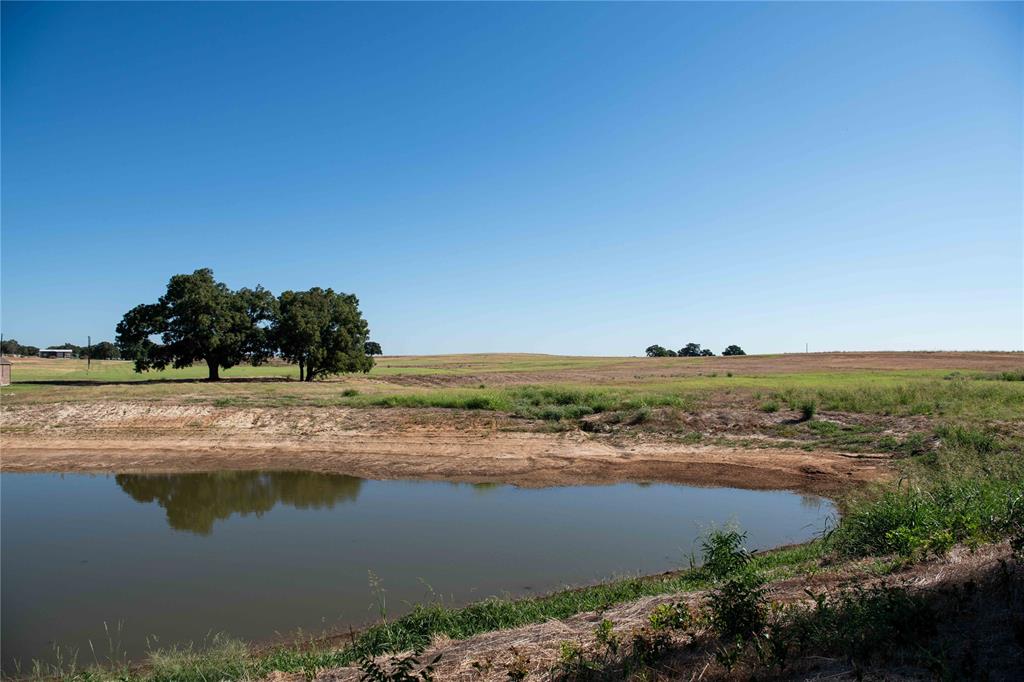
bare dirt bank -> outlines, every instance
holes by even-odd
[[[523,421],[492,413],[445,410],[359,409],[339,407],[309,408],[242,408],[112,401],[108,402],[7,407],[3,413],[0,465],[5,472],[180,472],[240,469],[309,470],[380,479],[413,478],[476,482],[507,482],[527,487],[623,481],[659,481],[765,489],[783,489],[826,494],[887,476],[886,456],[800,450],[683,444],[657,434],[640,434],[626,438],[577,431],[553,433],[531,431]]]

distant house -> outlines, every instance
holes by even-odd
[[[0,356],[0,386],[5,386],[11,384],[11,373],[12,363],[4,357]]]
[[[73,356],[73,352],[71,349],[51,348],[40,349],[38,353],[40,358],[54,358],[71,359]]]

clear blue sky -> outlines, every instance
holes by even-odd
[[[692,340],[716,350],[737,342],[750,352],[846,349],[1020,349],[1024,343],[1024,276],[1022,142],[1024,6],[973,4],[545,4],[361,5],[335,4],[2,4],[2,325],[5,336],[36,345],[109,339],[124,310],[159,297],[170,275],[207,266],[232,287],[260,284],[276,292],[319,285],[358,294],[376,340],[390,353],[514,351],[637,355],[652,342],[677,348]]]

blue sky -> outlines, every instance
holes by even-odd
[[[111,338],[119,317],[134,304],[156,300],[171,274],[208,266],[231,287],[262,285],[276,292],[319,285],[358,294],[375,339],[390,353],[517,351],[589,354],[639,354],[652,342],[677,348],[692,340],[716,350],[735,342],[752,352],[879,349],[1021,349],[1024,344],[1024,175],[1022,165],[1024,6],[1009,4],[379,4],[2,4],[2,324],[4,336],[37,345]]]

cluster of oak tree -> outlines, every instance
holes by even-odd
[[[275,356],[299,365],[299,380],[310,381],[328,375],[346,372],[368,372],[373,366],[373,355],[381,354],[380,345],[368,340],[369,328],[360,311],[357,296],[317,287],[304,291],[286,291],[278,296],[261,287],[233,290],[215,279],[211,269],[200,269],[191,274],[181,274],[171,277],[165,293],[156,303],[139,305],[127,312],[117,327],[116,344],[123,357],[134,359],[136,372],[169,367],[184,368],[198,362],[206,362],[210,380],[219,380],[219,371],[244,363],[259,365]]]
[[[684,347],[677,351],[669,349],[657,344],[646,347],[645,352],[648,357],[703,357],[716,355],[710,349],[702,348],[700,344],[690,342],[686,344]],[[737,345],[730,345],[722,351],[722,356],[738,356],[747,354]]]

